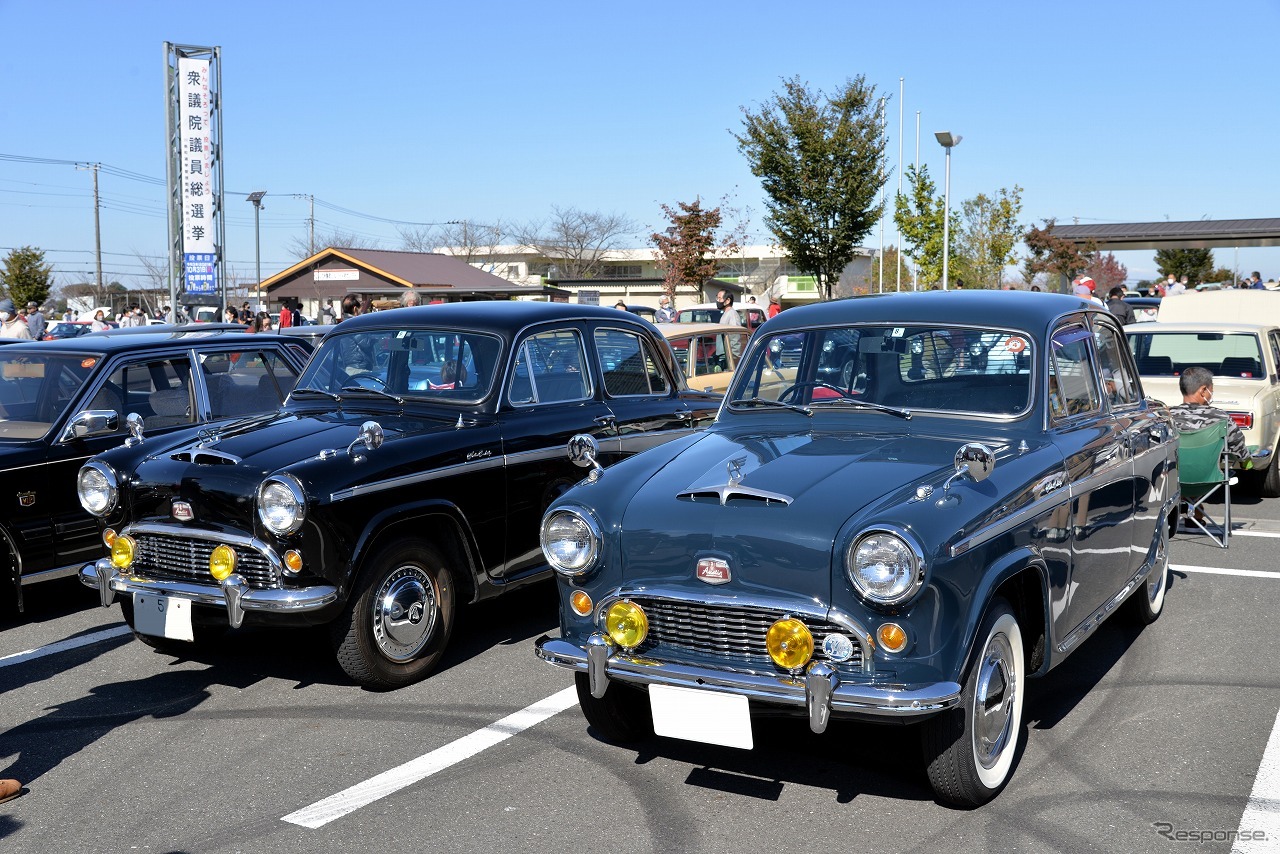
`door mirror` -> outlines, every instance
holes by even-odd
[[[85,410],[78,413],[69,421],[61,435],[59,441],[64,442],[115,433],[119,426],[119,414],[112,410]]]

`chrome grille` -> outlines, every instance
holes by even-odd
[[[140,533],[132,535],[136,544],[134,567],[139,574],[160,579],[191,581],[212,584],[217,583],[209,573],[209,561],[212,551],[220,544],[212,540],[190,539],[170,535]],[[236,572],[242,576],[250,587],[261,589],[280,587],[279,575],[262,553],[242,545],[234,545],[237,557]]]
[[[661,655],[664,651],[708,654],[747,664],[774,667],[765,644],[767,631],[773,623],[787,615],[784,611],[723,605],[711,605],[650,597],[632,596],[627,598],[644,609],[649,621],[649,634],[637,652]],[[862,647],[855,635],[838,625],[801,615],[792,615],[803,621],[813,634],[815,645],[814,661],[827,661],[821,645],[828,634],[840,633],[854,639],[854,655],[849,661],[839,663],[843,667],[861,668]]]

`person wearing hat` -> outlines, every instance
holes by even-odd
[[[27,305],[27,318],[26,318],[31,336],[35,340],[42,340],[46,329],[46,320],[37,303],[33,301],[29,301]]]
[[[1083,299],[1088,300],[1100,307],[1105,307],[1102,301],[1093,294],[1094,281],[1091,277],[1085,276],[1080,276],[1074,282],[1073,289],[1075,294]]]
[[[0,301],[0,338],[25,339],[32,339],[30,328],[25,319],[20,317],[15,310],[13,301],[7,298]]]

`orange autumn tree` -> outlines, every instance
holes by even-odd
[[[678,202],[675,208],[664,203],[661,207],[670,224],[664,231],[651,233],[650,241],[656,250],[657,262],[664,275],[664,291],[671,300],[672,307],[676,308],[676,294],[681,291],[699,294],[702,283],[715,276],[719,265],[717,253],[730,254],[739,250],[735,238],[719,239],[717,235],[724,219],[720,207],[704,209],[699,198],[691,203]]]

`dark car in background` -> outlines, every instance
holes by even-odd
[[[134,413],[146,431],[156,436],[218,419],[275,409],[284,399],[307,358],[309,347],[280,337],[170,331],[157,333],[88,335],[51,342],[24,341],[0,348],[0,497],[0,546],[4,551],[4,583],[0,600],[21,602],[22,585],[76,573],[86,562],[106,553],[96,520],[81,507],[76,494],[76,474],[89,456],[122,444],[129,434],[127,418]]]
[[[549,504],[582,475],[564,456],[565,443],[573,434],[591,434],[612,462],[694,432],[712,420],[721,396],[688,391],[668,346],[650,323],[612,308],[531,302],[484,302],[397,309],[345,319],[324,337],[283,409],[275,414],[144,441],[98,455],[80,471],[81,500],[100,519],[113,546],[111,558],[83,567],[81,581],[100,590],[104,606],[119,598],[126,620],[149,643],[170,646],[243,624],[328,624],[338,662],[354,680],[369,687],[394,688],[425,678],[441,659],[460,606],[520,588],[550,573],[539,545],[539,522]]]
[[[1118,605],[1140,624],[1158,619],[1165,599],[1169,538],[1178,518],[1177,435],[1166,408],[1145,398],[1123,331],[1111,314],[1075,297],[1024,292],[956,291],[864,297],[790,309],[757,330],[734,375],[718,418],[708,429],[607,468],[600,466],[589,436],[572,440],[569,451],[593,472],[554,503],[542,522],[542,545],[561,589],[560,632],[535,644],[540,658],[574,672],[581,710],[599,737],[624,743],[658,735],[750,749],[753,714],[803,717],[818,734],[836,717],[918,726],[930,780],[939,800],[971,807],[993,798],[1011,777],[1022,736],[1026,680],[1060,665]]]

